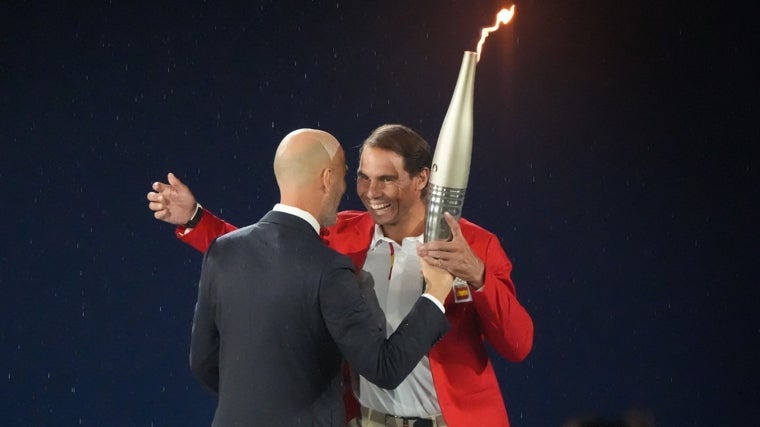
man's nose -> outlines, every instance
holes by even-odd
[[[381,181],[377,180],[369,180],[368,185],[367,192],[367,196],[371,198],[378,196],[382,194],[382,185]]]

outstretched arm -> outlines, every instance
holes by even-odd
[[[175,233],[178,238],[201,252],[205,252],[211,243],[218,237],[237,229],[234,225],[227,223],[201,207],[187,185],[181,182],[172,172],[167,175],[168,183],[155,182],[152,187],[154,191],[148,193],[149,209],[154,212],[155,218],[168,223],[177,225]],[[185,226],[195,215],[197,220],[199,215],[200,220],[192,229]]]

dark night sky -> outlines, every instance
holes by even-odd
[[[3,292],[0,338],[0,426],[207,426],[215,404],[189,374],[187,352],[201,256],[173,238],[171,226],[153,220],[144,197],[153,182],[174,170],[209,209],[241,226],[254,222],[278,200],[270,162],[278,141],[292,129],[313,126],[333,132],[347,148],[349,167],[357,167],[356,147],[378,124],[402,122],[414,128],[434,144],[452,92],[463,51],[475,49],[480,28],[492,24],[496,10],[512,3],[495,1],[256,1],[240,4],[188,1],[179,6],[90,1],[88,6],[66,6],[58,2],[8,2],[0,6],[0,182],[5,218],[0,256],[0,288]],[[464,216],[497,233],[515,265],[513,275],[520,298],[534,317],[536,331],[534,352],[521,365],[495,360],[513,426],[554,426],[584,413],[615,417],[634,407],[652,411],[659,426],[741,426],[760,416],[759,340],[758,237],[752,200],[758,199],[758,162],[749,145],[758,143],[758,67],[750,62],[760,49],[753,9],[737,6],[686,2],[536,1],[518,1],[514,23],[489,37],[476,79],[474,153]],[[361,207],[351,189],[341,207]]]

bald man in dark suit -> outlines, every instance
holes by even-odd
[[[345,190],[345,157],[339,142],[327,132],[303,128],[286,135],[275,154],[274,168],[281,196],[280,202],[257,223],[221,237],[212,244],[204,259],[193,326],[190,357],[192,371],[210,389],[219,395],[213,426],[344,426],[345,422],[342,395],[341,363],[345,358],[359,374],[382,387],[390,389],[396,387],[449,328],[443,309],[443,302],[451,289],[453,278],[448,272],[423,264],[426,289],[397,330],[387,339],[382,319],[375,317],[360,291],[351,259],[324,246],[319,236],[320,228],[334,224],[339,202]]]

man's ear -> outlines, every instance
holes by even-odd
[[[430,178],[430,169],[426,167],[421,170],[415,177],[415,186],[416,190],[421,191],[427,186]]]
[[[321,187],[323,192],[327,193],[332,186],[332,180],[334,179],[333,172],[331,168],[326,168],[322,170],[321,177]]]

